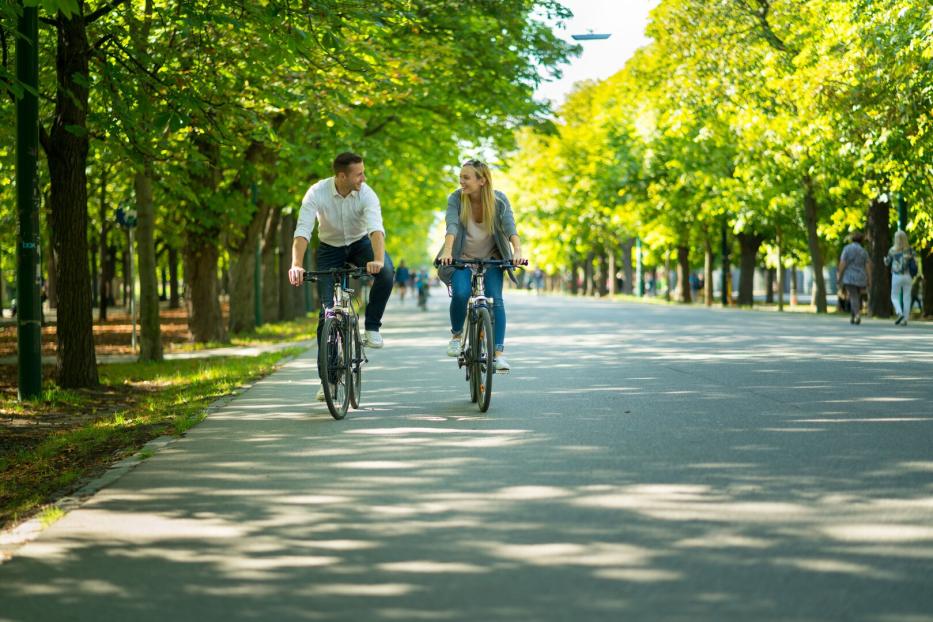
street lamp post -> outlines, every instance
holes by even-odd
[[[17,25],[16,50],[16,76],[18,81],[26,87],[16,103],[17,133],[16,170],[17,209],[19,220],[19,238],[17,246],[17,324],[18,346],[18,396],[20,400],[36,398],[41,394],[41,300],[38,264],[39,242],[37,164],[38,156],[38,26],[38,8],[24,6]]]

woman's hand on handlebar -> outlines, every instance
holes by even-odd
[[[437,258],[436,263],[439,265],[450,265],[453,260],[451,251],[442,251],[440,255]]]

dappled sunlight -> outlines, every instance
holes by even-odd
[[[72,574],[99,587],[81,593],[78,580],[41,582],[3,575],[3,601],[67,596],[77,605],[94,609],[107,599],[153,607],[152,592],[189,595],[206,611],[273,607],[270,619],[373,620],[601,620],[682,618],[776,620],[774,587],[818,586],[820,594],[846,594],[859,620],[878,620],[893,612],[918,613],[933,605],[925,585],[933,555],[933,475],[928,350],[909,347],[910,375],[900,376],[884,360],[895,346],[878,347],[871,335],[851,344],[844,328],[831,322],[779,339],[797,323],[756,321],[748,328],[678,320],[683,310],[600,305],[601,319],[583,304],[568,322],[564,311],[538,307],[512,306],[507,352],[514,371],[494,380],[491,410],[479,414],[455,361],[442,355],[445,316],[439,311],[413,317],[419,326],[405,326],[403,310],[392,310],[384,332],[387,348],[372,352],[363,378],[362,407],[336,422],[314,397],[318,383],[312,350],[211,413],[207,421],[142,464],[84,508],[61,519],[18,563],[25,573]],[[826,603],[817,595],[807,613]]]

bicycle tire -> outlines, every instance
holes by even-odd
[[[349,346],[350,379],[349,383],[350,389],[350,406],[355,409],[359,409],[360,403],[362,381],[363,351],[358,325],[358,320],[354,317],[350,331]]]
[[[468,310],[468,317],[466,329],[466,346],[464,350],[464,365],[466,377],[470,390],[470,398],[472,403],[476,403],[478,398],[478,388],[477,375],[474,368],[474,353],[476,349],[474,345],[476,339],[475,320],[475,313],[473,309]]]
[[[349,356],[346,334],[346,324],[342,318],[336,317],[326,318],[321,337],[321,347],[319,351],[319,370],[326,403],[333,418],[339,420],[345,417],[349,403],[349,387],[347,382],[350,377],[347,361]]]
[[[476,402],[481,413],[488,410],[491,399],[494,370],[494,340],[491,316],[487,308],[482,307],[477,310],[477,317],[475,327],[475,333],[474,370],[477,398]]]

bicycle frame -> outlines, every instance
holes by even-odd
[[[322,301],[323,308],[322,319],[323,334],[319,332],[320,343],[319,356],[319,369],[325,392],[325,400],[334,418],[341,419],[345,415],[348,404],[354,408],[359,408],[360,386],[362,382],[362,368],[368,361],[360,334],[358,316],[353,299],[354,290],[350,288],[349,280],[353,276],[360,278],[369,276],[364,269],[349,265],[342,268],[319,271],[306,271],[302,279],[306,282],[314,282],[324,278],[333,278],[332,306],[328,306]],[[323,341],[329,333],[328,325],[335,325],[342,331],[344,338],[341,354],[334,354],[338,372],[337,376],[330,378],[330,363],[325,365],[321,361],[330,361],[331,347]],[[334,402],[330,387],[343,386],[346,392],[338,404]],[[344,383],[334,379],[342,376],[346,379]]]

